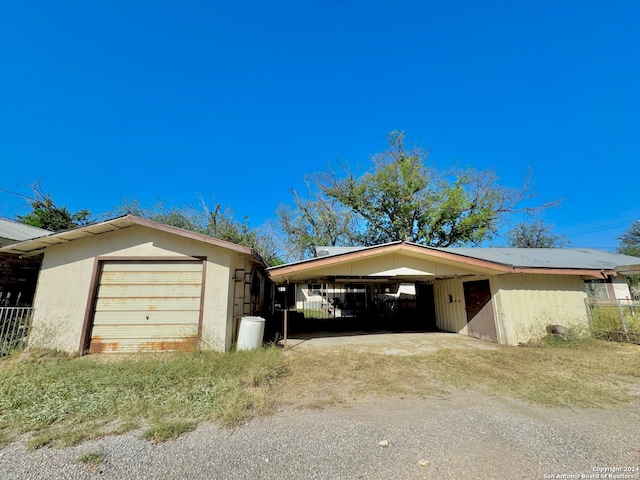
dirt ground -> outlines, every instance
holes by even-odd
[[[158,478],[221,479],[484,479],[615,478],[640,479],[640,401],[602,409],[550,408],[530,405],[504,396],[497,397],[468,390],[455,390],[426,398],[402,396],[379,398],[360,398],[346,405],[333,405],[317,410],[299,408],[295,401],[283,403],[274,415],[254,420],[232,431],[211,423],[203,423],[196,430],[169,442],[153,444],[141,438],[141,431],[89,441],[70,448],[43,448],[28,452],[24,442],[16,442],[0,450],[0,479],[30,478],[47,479],[154,479]],[[395,354],[411,353],[417,349],[456,348],[496,348],[491,344],[462,336],[447,334],[416,335],[412,334],[393,334],[393,343],[386,334],[314,338],[298,338],[289,345],[293,348],[337,348],[345,344]],[[79,457],[88,453],[99,454],[103,461],[93,468],[78,462]]]

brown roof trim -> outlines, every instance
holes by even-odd
[[[388,244],[369,247],[351,252],[347,252],[326,257],[319,257],[298,263],[268,268],[268,272],[271,277],[286,278],[287,276],[322,267],[330,266],[349,261],[403,251],[421,254],[433,258],[451,261],[460,264],[494,271],[498,274],[517,273],[537,274],[572,275],[601,277],[603,273],[609,275],[616,275],[615,271],[609,270],[558,268],[529,268],[514,267],[451,252],[447,252],[426,246],[403,242],[396,242]]]
[[[613,270],[583,269],[559,268],[534,268],[532,267],[526,268],[512,267],[512,273],[527,274],[536,274],[559,275],[566,275],[589,276],[600,278],[604,275],[609,275],[616,276],[617,272]]]
[[[512,268],[499,264],[479,259],[472,258],[438,250],[428,247],[402,242],[396,242],[394,243],[375,246],[352,252],[347,252],[326,257],[318,257],[307,261],[294,264],[272,267],[268,269],[270,276],[282,276],[302,272],[309,269],[334,265],[347,261],[351,261],[369,257],[373,257],[385,254],[405,251],[423,254],[436,258],[444,259],[481,268],[485,268],[505,273],[512,271]]]
[[[227,249],[253,257],[259,263],[266,266],[264,261],[256,251],[251,248],[168,225],[156,222],[133,215],[129,214],[123,216],[97,223],[55,233],[46,236],[8,245],[0,248],[0,252],[29,256],[42,253],[47,247],[69,242],[82,238],[90,237],[131,227],[137,225],[146,227]]]

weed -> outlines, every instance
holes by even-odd
[[[95,471],[104,460],[104,454],[99,452],[93,451],[82,455],[77,459],[77,463],[85,464],[90,471]]]
[[[177,438],[180,435],[192,431],[196,428],[197,424],[195,421],[189,420],[170,420],[157,423],[143,433],[143,438],[149,440],[153,443],[158,443]]]

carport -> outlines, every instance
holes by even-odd
[[[400,241],[370,247],[317,247],[315,258],[270,268],[268,272],[278,291],[276,306],[282,309],[282,328],[286,340],[291,324],[306,322],[310,313],[319,311],[324,315],[316,325],[310,324],[310,328],[332,325],[345,331],[354,328],[364,332],[396,332],[437,330],[458,333],[497,343],[515,345],[544,335],[548,323],[587,328],[589,323],[585,282],[603,282],[616,298],[629,298],[630,294],[623,273],[632,266],[640,264],[640,259],[591,249],[443,248],[436,248]],[[385,312],[386,301],[396,299],[397,311]],[[413,307],[403,312],[400,306],[409,307],[413,301]],[[403,288],[407,302],[402,304]]]
[[[282,308],[285,343],[292,329],[306,333],[312,330],[330,332],[420,332],[440,330],[458,332],[462,329],[447,322],[444,314],[438,315],[438,310],[447,310],[447,301],[454,305],[472,304],[476,307],[471,319],[464,318],[464,333],[496,342],[498,341],[488,277],[500,271],[488,262],[459,256],[422,246],[401,242],[369,247],[318,247],[315,259],[269,268],[269,275],[277,285],[279,304]],[[451,279],[466,279],[461,296],[445,293],[447,289],[439,288],[442,282]]]

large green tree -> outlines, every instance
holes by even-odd
[[[494,170],[454,169],[440,169],[428,162],[429,152],[415,144],[408,145],[403,132],[394,131],[388,135],[389,149],[371,157],[371,168],[362,175],[356,175],[346,163],[337,171],[317,173],[311,176],[313,189],[319,192],[318,199],[352,215],[352,224],[358,227],[346,241],[369,245],[401,240],[439,247],[445,247],[480,243],[491,238],[513,213],[534,213],[555,204],[532,205],[531,200],[535,195],[531,188],[531,175],[525,178],[520,189],[508,188],[500,184]],[[300,219],[305,217],[297,200],[295,211]],[[324,240],[320,235],[306,243]],[[313,220],[319,221],[317,214]]]
[[[32,185],[33,197],[24,196],[31,206],[31,211],[25,215],[15,217],[19,222],[36,227],[56,232],[73,228],[91,223],[91,212],[85,209],[74,212],[69,211],[65,205],[59,206],[54,202],[50,194],[42,191],[39,180]]]

